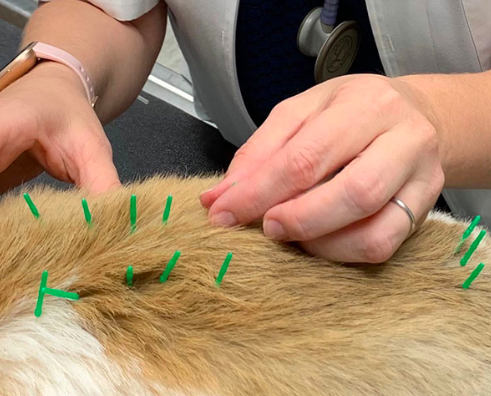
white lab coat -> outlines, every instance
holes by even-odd
[[[420,73],[448,73],[477,72],[491,69],[491,0],[366,0],[369,15],[375,39],[386,74],[392,76]],[[246,109],[240,93],[235,60],[235,28],[237,19],[239,0],[166,0],[171,13],[171,20],[179,43],[188,64],[193,81],[198,111],[203,115],[207,115],[216,124],[226,139],[237,145],[243,144],[256,128]],[[491,227],[491,190],[448,190],[443,193],[453,212],[467,216],[480,214],[487,225]],[[151,9],[160,0],[89,0],[115,18],[122,20],[135,19]]]

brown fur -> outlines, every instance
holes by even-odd
[[[89,200],[95,226],[91,230],[85,225],[80,200],[82,192],[33,191],[31,195],[42,216],[41,222],[34,219],[21,197],[7,197],[0,206],[0,326],[11,317],[18,302],[27,298],[34,312],[41,272],[49,269],[49,287],[69,286],[67,290],[80,293],[80,300],[71,304],[83,326],[101,342],[109,357],[131,373],[129,366],[136,362],[148,380],[185,393],[192,389],[215,395],[483,395],[491,393],[491,318],[491,289],[487,267],[468,291],[461,288],[462,283],[481,260],[491,265],[487,237],[467,267],[461,267],[453,250],[466,227],[465,223],[430,220],[385,265],[339,265],[306,256],[294,248],[275,243],[265,237],[260,229],[248,228],[228,230],[211,226],[197,198],[199,193],[212,185],[216,179],[158,178]],[[138,198],[138,228],[134,235],[129,234],[129,197],[133,192]],[[175,250],[180,250],[182,254],[166,284],[159,284],[159,277]],[[228,251],[235,254],[220,289],[213,282]],[[161,218],[167,193],[175,196],[168,226],[162,226]],[[131,289],[124,284],[127,265],[134,265],[135,285]],[[43,315],[50,315],[47,306]]]

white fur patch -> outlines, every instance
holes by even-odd
[[[167,390],[155,384],[150,384],[144,379],[136,365],[131,371],[131,375],[125,375],[121,367],[107,358],[101,344],[78,324],[77,318],[68,301],[46,297],[43,308],[43,315],[38,319],[33,314],[34,307],[33,302],[24,302],[16,307],[9,317],[0,317],[0,394],[11,396],[80,396],[84,395],[97,396],[110,396],[114,395],[129,396],[159,395],[166,396],[184,396],[183,394]]]
[[[464,223],[468,227],[473,219],[459,220],[456,219],[450,215],[443,212],[435,211],[431,211],[428,215],[427,219],[432,220],[439,221],[448,224]],[[475,251],[480,252],[486,250],[488,246],[489,240],[489,234],[487,233]],[[479,225],[474,228],[471,234],[468,238],[469,243],[475,240],[479,234],[485,227]],[[456,245],[460,241],[456,240]],[[464,233],[465,228],[463,228]]]
[[[431,220],[440,221],[449,224],[455,224],[460,222],[450,215],[446,213],[438,211],[432,211],[428,214],[427,219]]]

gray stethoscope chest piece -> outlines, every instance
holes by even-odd
[[[332,78],[344,75],[348,72],[356,56],[360,42],[360,32],[356,21],[347,21],[340,24],[334,28],[322,24],[320,16],[322,11],[322,6],[311,11],[304,20],[299,30],[297,38],[297,45],[301,52],[308,56],[317,57],[314,74],[316,83],[320,83]]]

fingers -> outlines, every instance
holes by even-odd
[[[34,143],[34,133],[31,132],[36,130],[36,124],[21,102],[12,99],[0,104],[0,117],[2,121],[0,124],[0,193],[5,192],[33,178],[42,173],[42,168],[26,151],[32,147]]]
[[[202,205],[206,208],[210,208],[220,196],[232,186],[245,180],[287,144],[292,137],[305,125],[320,114],[330,101],[332,94],[347,79],[343,77],[328,82],[320,86],[316,86],[292,98],[286,100],[277,105],[263,124],[244,145],[237,152],[222,182],[210,190],[203,193],[200,198]]]
[[[310,254],[320,256],[332,261],[355,263],[382,263],[387,261],[396,251],[406,239],[411,228],[411,223],[406,213],[399,207],[390,201],[376,214],[335,232],[310,241],[301,242],[301,246]],[[413,212],[419,226],[424,220],[436,201],[438,193],[433,200],[429,200],[421,206],[421,196],[426,187],[424,183],[414,182],[408,184],[396,194]]]
[[[223,182],[202,196],[202,205],[209,209],[236,181],[242,187],[244,181],[248,181],[244,187],[238,188],[236,194],[241,195],[249,188],[251,175],[264,174],[265,169],[271,173],[259,179],[263,182],[269,179],[269,185],[273,191],[269,205],[273,202],[277,203],[294,196],[298,193],[314,186],[310,179],[318,181],[327,177],[326,172],[334,172],[336,165],[351,160],[355,154],[354,145],[362,149],[374,138],[373,133],[382,133],[391,127],[399,118],[407,116],[400,102],[400,96],[391,87],[386,78],[372,77],[344,76],[319,85],[279,105],[265,124],[251,139],[251,143],[238,152],[236,159]],[[253,204],[249,204],[244,200],[239,199],[236,204],[251,214],[242,220],[241,213],[236,214],[239,222],[245,223],[262,215],[265,211],[257,205],[258,213],[252,213]],[[274,125],[278,122],[283,124],[287,139],[276,144],[277,137],[273,135]],[[228,208],[227,212],[235,214],[235,210]],[[264,199],[260,204],[268,205],[268,201]],[[273,146],[268,143],[268,138],[272,138]],[[350,153],[342,153],[343,149],[348,149]],[[258,158],[252,152],[260,153]],[[283,156],[276,158],[281,151]]]
[[[3,145],[0,141],[0,172],[4,171],[24,152],[30,148],[28,142],[22,141],[15,142],[10,140],[6,139],[6,141]]]
[[[370,216],[380,210],[408,180],[416,170],[419,151],[415,139],[404,146],[399,143],[404,139],[405,133],[389,132],[376,139],[361,155],[330,181],[295,199],[286,202],[273,208],[266,213],[264,223],[265,233],[272,238],[280,240],[297,240],[301,241],[310,240],[335,231]],[[428,193],[422,190],[422,198]]]
[[[1,116],[2,122],[0,125],[0,172],[4,171],[23,153],[32,147],[34,139],[25,132],[35,128],[34,124],[27,115],[17,114],[19,110],[18,108],[3,105],[1,108],[2,112]]]
[[[304,127],[280,150],[264,163],[246,179],[240,181],[237,186],[224,192],[210,209],[210,215],[213,222],[228,226],[238,224],[246,224],[264,215],[269,209],[310,189],[350,161],[378,136],[385,128],[383,117],[369,123],[370,117],[352,117],[352,107],[348,105],[333,105]],[[335,125],[331,120],[336,120]]]
[[[294,98],[282,103],[275,107],[268,118],[264,123],[254,134],[236,153],[231,163],[223,181],[212,189],[203,193],[200,197],[201,204],[206,208],[210,208],[215,201],[220,196],[235,183],[246,178],[286,144],[290,138],[296,134],[303,124],[303,120],[296,107],[296,98]]]
[[[4,171],[0,173],[0,194],[5,192],[17,186],[34,178],[43,172],[43,168],[32,158],[26,153],[24,153],[19,157]]]

